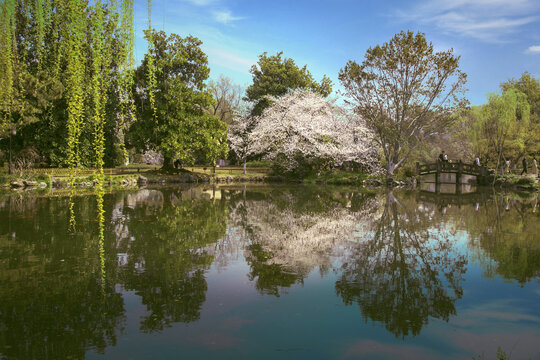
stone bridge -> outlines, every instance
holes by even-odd
[[[440,192],[442,188],[451,188],[456,190],[449,192],[460,193],[463,188],[468,186],[485,184],[488,174],[488,168],[484,166],[480,166],[473,164],[469,164],[461,162],[446,162],[439,161],[429,164],[424,164],[416,163],[416,168],[417,180],[419,184],[427,184],[434,188],[436,192]],[[454,186],[447,186],[449,185],[456,185]]]

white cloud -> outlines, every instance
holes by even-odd
[[[235,21],[241,20],[245,17],[241,17],[233,16],[230,10],[224,10],[222,11],[214,11],[213,14],[216,21],[221,23],[227,25]]]
[[[214,3],[218,0],[184,0],[182,1],[187,2],[197,6],[206,6]]]
[[[215,63],[223,67],[239,72],[248,74],[252,65],[256,63],[257,59],[253,59],[241,56],[238,55],[228,50],[221,49],[213,47],[206,47],[205,51],[208,55],[210,60]]]
[[[530,46],[526,51],[526,53],[540,53],[540,45],[532,45],[534,46]]]
[[[511,34],[516,32],[523,26],[537,21],[540,17],[540,3],[535,0],[515,0],[511,1],[503,0],[436,0],[427,2],[419,3],[409,9],[396,11],[395,15],[399,19],[406,22],[413,22],[433,26],[446,33],[474,38],[487,42],[506,42]]]

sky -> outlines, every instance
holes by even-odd
[[[282,50],[285,57],[292,58],[299,67],[306,66],[318,82],[325,73],[333,82],[335,91],[340,90],[338,75],[349,59],[362,63],[367,48],[387,42],[397,33],[405,29],[424,33],[437,51],[451,49],[460,57],[460,69],[467,74],[466,96],[473,106],[486,103],[488,93],[499,91],[499,84],[511,78],[519,78],[525,70],[540,79],[540,0],[415,0],[411,1],[371,0],[276,0],[270,1],[248,0],[152,0],[152,25],[155,29],[184,36],[193,35],[203,41],[202,49],[207,53],[212,80],[222,75],[230,78],[236,83],[246,87],[253,81],[249,68],[256,63],[260,54],[266,52],[271,56]],[[142,30],[147,28],[147,1],[135,0],[136,60],[141,61],[147,48]]]

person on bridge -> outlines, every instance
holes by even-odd
[[[532,166],[531,173],[535,175],[537,178],[538,174],[538,166],[536,158],[534,157],[532,162]]]
[[[476,156],[474,161],[474,165],[479,166],[480,166],[480,160],[478,156]]]
[[[443,150],[439,155],[439,161],[444,162],[444,159],[445,155]]]
[[[505,173],[510,174],[511,172],[511,168],[510,170],[511,165],[511,161],[510,160],[506,160],[505,164],[504,165],[505,169],[506,169]]]
[[[522,161],[523,169],[520,175],[527,174],[527,161],[525,157],[524,157]]]

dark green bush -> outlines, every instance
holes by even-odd
[[[516,183],[516,184],[521,185],[531,186],[534,185],[535,181],[535,179],[531,177],[523,177],[519,179],[518,179]]]

